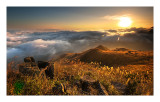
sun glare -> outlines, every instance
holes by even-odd
[[[119,26],[122,27],[128,27],[132,24],[132,20],[128,17],[121,17],[120,19]]]

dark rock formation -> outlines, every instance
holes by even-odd
[[[119,82],[116,82],[112,81],[111,84],[122,94],[124,94],[126,87],[125,85]]]
[[[24,62],[35,62],[35,59],[32,57],[26,57],[25,59],[24,57]]]
[[[44,61],[38,61],[38,67],[41,69],[47,67],[45,66],[49,66],[49,63]]]
[[[91,87],[97,90],[99,95],[108,95],[108,94],[104,86],[97,80],[92,79],[91,77],[86,75],[87,76],[83,76],[80,81],[81,87],[83,91],[90,91],[89,88],[90,87]]]
[[[51,62],[38,61],[38,66],[35,62],[35,59],[32,57],[27,57],[25,58],[24,59],[24,63],[20,64],[19,67],[19,72],[25,75],[37,75],[35,74],[40,75],[38,74],[42,75],[41,74],[44,76],[50,77],[52,80],[54,76],[54,64],[55,63]],[[44,74],[46,75],[43,75]]]
[[[19,72],[25,75],[31,75],[29,76],[33,75],[33,76],[37,74],[37,76],[40,72],[40,71],[36,63],[34,62],[25,62],[19,65]]]
[[[38,61],[38,67],[39,67],[39,69],[43,69],[46,68],[45,73],[47,77],[50,77],[52,80],[54,76],[54,63],[53,62]],[[46,67],[47,67],[47,68]]]
[[[54,94],[57,95],[65,95],[66,90],[65,86],[61,83],[62,84],[55,84],[55,87],[52,88]]]

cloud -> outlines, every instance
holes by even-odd
[[[111,20],[118,20],[122,17],[128,17],[132,15],[130,14],[126,14],[122,15],[108,15],[101,17],[102,19]]]
[[[116,33],[118,31],[116,30],[107,30],[105,31],[112,32]]]
[[[11,47],[21,44],[21,41],[14,41],[16,42],[12,41],[7,41],[7,46],[10,47]]]
[[[12,37],[7,37],[7,40],[10,41],[18,41],[23,40],[29,37],[25,36],[10,36]]]
[[[122,29],[118,29],[121,30],[123,32],[129,32],[133,31],[137,33],[148,33],[148,32],[150,29],[139,27],[141,28],[131,27],[133,28]],[[151,27],[151,29],[152,29],[152,28]]]
[[[102,19],[113,20],[118,20],[120,16],[116,15],[110,16],[112,15],[108,15],[103,17],[102,18]]]
[[[45,57],[47,56],[48,57],[54,55],[56,53],[60,52],[64,52],[68,50],[69,50],[70,46],[71,48],[70,43],[66,42],[67,41],[55,40],[45,40],[47,41],[40,39],[38,39],[36,40],[25,43],[19,45],[14,48],[12,48],[8,49],[7,55],[9,55],[6,57],[11,58],[15,56],[15,55],[20,57],[23,56],[23,57],[26,56],[33,56],[39,59],[43,59],[44,56],[44,59],[49,59]]]
[[[125,47],[130,49],[139,50],[153,50],[153,28],[149,29],[143,28],[131,28],[129,29],[108,30],[105,30],[108,32],[88,31],[83,31],[79,32],[73,31],[68,31],[48,32],[41,32],[23,33],[19,34],[15,33],[11,32],[13,33],[8,32],[7,35],[7,48],[8,46],[7,53],[7,59],[9,59],[15,56],[18,56],[22,61],[24,57],[28,56],[32,56],[36,58],[36,60],[48,60],[53,57],[64,53],[78,53],[82,51],[84,51],[88,49],[93,48],[99,45],[103,45],[111,49],[119,47]],[[119,37],[119,41],[117,40]],[[120,34],[123,33],[123,35]]]
[[[135,28],[125,29],[124,32],[128,31],[132,33],[125,34],[125,36],[130,37],[128,36],[133,37],[134,36],[138,38],[141,38],[142,40],[145,39],[149,42],[153,43],[153,27],[149,28],[151,29],[143,28],[137,28],[133,27]],[[134,33],[131,32],[135,31],[134,32]]]

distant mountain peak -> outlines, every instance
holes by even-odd
[[[104,50],[110,50],[108,48],[102,45],[100,45],[95,48],[99,49]]]

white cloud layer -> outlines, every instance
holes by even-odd
[[[76,53],[95,47],[99,45],[103,45],[111,49],[118,47],[125,47],[130,49],[139,50],[152,50],[153,48],[153,29],[137,28],[129,28],[131,29],[117,30],[106,30],[106,32],[88,31],[81,32],[69,31],[49,32],[34,32],[32,33],[24,32],[20,34],[16,32],[17,33],[11,32],[7,32],[7,59],[9,59],[15,56],[18,56],[22,61],[24,57],[28,56],[32,56],[36,58],[38,60],[48,60],[53,57],[64,53],[68,53],[71,52]],[[122,33],[124,34],[122,36],[121,32]],[[116,40],[119,38],[119,41]]]

